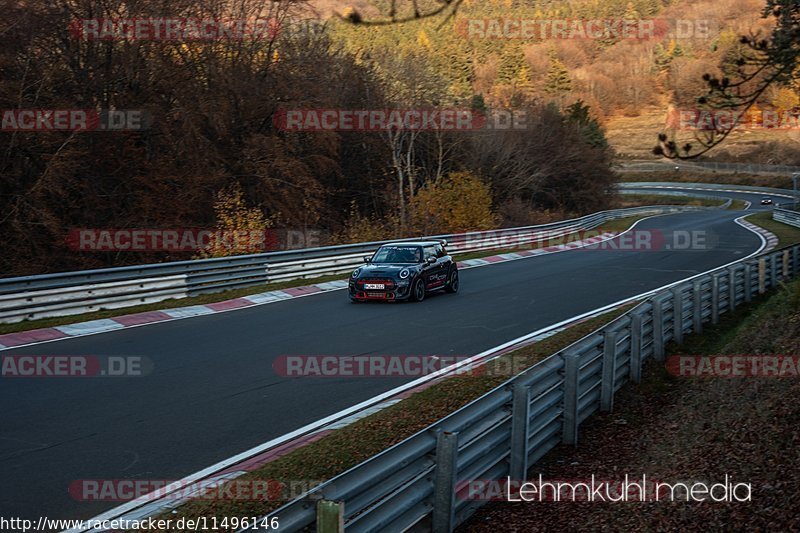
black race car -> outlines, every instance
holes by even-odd
[[[382,246],[372,256],[365,257],[366,265],[353,270],[349,282],[349,297],[354,302],[372,300],[395,301],[401,300],[422,301],[429,292],[442,289],[450,293],[456,293],[459,288],[459,278],[455,260],[446,252],[446,241],[393,242]]]
[[[761,199],[761,205],[773,205],[773,201],[771,198],[767,197]]]

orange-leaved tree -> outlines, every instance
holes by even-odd
[[[447,175],[440,180],[429,182],[413,198],[410,206],[415,231],[424,235],[447,233],[457,233],[476,230],[495,229],[497,221],[492,209],[492,199],[490,187],[477,176],[467,171],[457,171]]]
[[[271,240],[268,228],[272,226],[272,219],[266,217],[261,209],[257,207],[248,207],[240,183],[236,182],[218,191],[214,207],[216,222],[215,230],[209,239],[208,245],[198,254],[201,258],[220,257],[261,252],[271,248]]]

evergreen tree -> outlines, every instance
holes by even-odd
[[[626,9],[623,15],[623,19],[627,21],[637,21],[642,18],[635,5],[631,2],[628,2]]]
[[[590,114],[590,107],[579,100],[566,108],[565,113],[566,120],[570,123],[575,125],[586,143],[593,147],[604,148],[608,148],[608,143],[601,125]]]
[[[486,112],[487,108],[484,98],[482,94],[476,94],[472,96],[470,107],[473,111]]]
[[[518,71],[513,82],[515,93],[521,96],[523,100],[529,99],[533,96],[534,88],[531,78],[531,70],[527,62],[523,62],[523,64]]]
[[[659,43],[654,46],[653,53],[653,71],[658,72],[665,70],[669,67],[672,60],[672,56],[669,50]]]
[[[514,81],[517,77],[520,70],[524,62],[524,58],[521,51],[517,48],[513,50],[508,50],[504,52],[501,58],[497,74],[497,83],[502,84],[513,85]]]
[[[545,92],[551,95],[558,96],[567,93],[571,90],[572,84],[569,73],[566,67],[558,58],[554,51],[550,51],[550,61],[546,77]]]

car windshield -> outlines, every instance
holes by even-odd
[[[422,254],[420,247],[416,246],[383,246],[376,252],[371,261],[374,263],[417,263],[421,262]]]

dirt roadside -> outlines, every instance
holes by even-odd
[[[800,531],[800,377],[718,378],[689,379],[670,375],[663,366],[650,361],[641,385],[628,385],[615,402],[614,412],[596,415],[581,427],[579,447],[560,446],[529,471],[528,480],[577,480],[585,480],[595,475],[598,480],[622,481],[626,474],[639,481],[642,475],[669,483],[700,481],[710,484],[723,481],[727,473],[731,483],[751,483],[751,500],[746,502],[640,502],[534,501],[515,503],[500,501],[485,504],[458,532],[512,531],[674,531],[678,530],[731,531]],[[673,347],[669,355],[746,354],[771,354],[800,355],[800,282],[794,282],[757,307],[737,310],[714,328],[707,328],[704,336],[693,336],[679,349]]]

